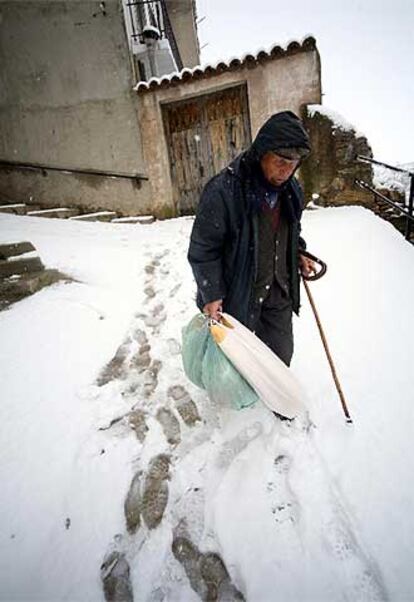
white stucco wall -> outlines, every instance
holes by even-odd
[[[168,151],[162,118],[162,105],[204,94],[212,93],[230,86],[247,83],[250,120],[253,138],[265,120],[276,112],[289,109],[300,115],[302,105],[321,102],[321,73],[319,52],[315,49],[308,51],[304,51],[260,63],[251,68],[245,67],[239,70],[226,72],[202,79],[191,79],[174,86],[138,93],[139,116],[142,136],[146,142],[144,146],[144,158],[151,188],[152,203],[155,211],[166,212],[173,209],[173,198]]]

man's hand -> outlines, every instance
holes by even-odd
[[[299,265],[301,273],[303,276],[308,277],[316,273],[316,269],[315,262],[308,258],[300,254],[299,257]]]
[[[223,301],[222,299],[207,303],[203,308],[203,312],[206,316],[207,315],[217,321],[220,321],[221,316],[219,315],[222,311],[222,307]]]

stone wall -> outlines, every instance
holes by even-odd
[[[355,185],[355,180],[359,179],[372,186],[373,173],[371,164],[356,161],[355,156],[360,155],[372,157],[372,151],[365,136],[359,133],[340,116],[322,106],[313,106],[304,107],[302,116],[311,139],[312,151],[310,156],[304,163],[300,171],[300,178],[304,188],[306,201],[314,200],[318,204],[324,206],[337,206],[355,204],[366,206],[370,208],[374,206],[373,194],[363,190]]]
[[[302,105],[321,102],[321,71],[319,54],[314,43],[307,46],[261,58],[262,53],[236,68],[210,70],[208,76],[138,94],[133,91],[133,73],[120,0],[18,0],[2,0],[0,4],[1,60],[3,67],[0,77],[0,115],[1,121],[0,160],[49,166],[54,168],[108,171],[126,174],[140,174],[148,178],[139,184],[132,180],[85,174],[71,175],[59,171],[0,167],[0,198],[4,201],[20,202],[45,207],[80,207],[87,210],[111,209],[123,215],[153,213],[159,217],[174,215],[169,161],[162,118],[161,104],[213,92],[234,85],[247,84],[250,122],[253,137],[265,120],[274,112],[286,109],[300,112]],[[177,38],[182,38],[185,28],[194,27],[194,1],[177,2],[170,0],[168,6]],[[184,61],[189,64],[198,57],[197,36],[191,36],[182,49]]]
[[[3,0],[0,4],[1,61],[0,102],[1,133],[0,140],[0,160],[50,165],[55,167],[106,170],[130,174],[145,172],[130,56],[124,26],[122,7],[119,0],[105,0],[104,4],[96,0]],[[75,177],[57,172],[15,171],[0,169],[0,193],[2,197],[14,201],[35,203],[43,206],[72,205],[80,204],[88,208],[111,208],[127,214],[132,207],[144,205],[148,196],[144,184],[139,190],[129,181],[117,181],[105,178],[83,176]]]
[[[200,52],[196,26],[195,0],[166,0],[166,4],[170,20],[174,33],[182,61],[185,67],[194,67],[200,63]]]
[[[146,180],[141,181],[84,174],[68,174],[52,171],[0,168],[0,202],[5,203],[10,202],[23,203],[43,208],[70,207],[80,208],[83,212],[106,210],[116,211],[121,216],[150,214],[152,210],[150,185]]]

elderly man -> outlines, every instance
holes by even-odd
[[[309,138],[299,118],[289,110],[271,116],[261,128],[250,148],[237,157],[231,164],[207,183],[201,196],[192,232],[188,255],[197,285],[197,306],[207,315],[219,320],[221,311],[225,311],[241,321],[269,346],[288,366],[293,354],[292,312],[299,313],[300,272],[306,276],[314,271],[313,263],[299,254],[306,246],[300,235],[300,222],[303,205],[303,193],[294,175],[301,162],[310,152]]]

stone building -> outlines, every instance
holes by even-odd
[[[67,0],[1,0],[0,5],[0,60],[2,67],[0,74],[0,200],[22,202],[44,206],[80,206],[87,209],[112,208],[123,214],[147,213],[151,208],[151,187],[146,174],[147,168],[143,158],[143,144],[138,118],[138,102],[133,88],[137,81],[137,70],[151,63],[162,70],[170,53],[174,71],[176,61],[189,68],[200,62],[193,0],[142,2],[134,0]],[[142,30],[135,30],[136,40],[132,39],[133,25],[131,18],[141,7],[150,5],[152,10],[142,22]],[[153,39],[158,29],[160,39]],[[148,78],[154,74],[147,69]]]
[[[306,106],[321,104],[321,64],[316,42],[311,36],[300,42],[292,42],[285,48],[276,45],[270,50],[210,66],[199,67],[199,51],[194,0],[157,0],[153,2],[133,0],[1,0],[0,5],[2,80],[0,106],[2,133],[0,140],[0,200],[29,203],[45,207],[79,207],[85,210],[114,210],[120,215],[152,214],[165,217],[193,212],[203,184],[248,145],[263,122],[274,112],[287,109],[306,115]],[[307,116],[312,137],[319,137]],[[309,190],[316,184],[307,176]]]
[[[208,179],[230,162],[237,154],[249,146],[252,139],[262,124],[271,114],[283,109],[290,109],[298,113],[309,103],[320,102],[321,94],[320,61],[315,39],[309,37],[300,44],[293,41],[285,50],[276,45],[269,53],[264,51],[212,67],[188,69],[176,75],[139,83],[136,88],[138,96],[138,112],[142,137],[145,141],[143,152],[152,189],[154,210],[161,215],[192,213],[202,188]]]

